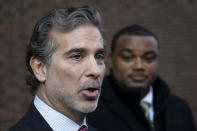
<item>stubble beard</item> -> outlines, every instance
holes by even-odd
[[[90,107],[83,104],[86,102],[82,103],[84,101],[82,100],[79,101],[78,99],[71,99],[72,95],[71,97],[68,95],[66,95],[61,92],[62,95],[57,95],[59,101],[61,102],[65,109],[69,110],[73,112],[77,112],[83,114],[87,114],[94,111],[97,107],[98,102],[98,98],[95,100],[94,101],[92,100],[90,101],[89,99],[89,102],[93,102],[95,103],[94,106]],[[87,99],[86,101],[88,101]]]
[[[87,114],[93,112],[97,107],[100,94],[99,92],[99,94],[97,98],[95,99],[94,100],[82,97],[80,97],[82,98],[78,97],[82,95],[79,95],[80,91],[81,90],[87,87],[92,84],[92,85],[97,86],[100,88],[100,92],[101,91],[101,86],[99,82],[100,81],[92,82],[88,82],[90,81],[86,82],[83,85],[79,87],[79,91],[77,93],[73,94],[69,94],[64,92],[65,91],[58,90],[60,91],[56,92],[56,97],[59,101],[64,107],[64,108],[73,112],[77,112],[83,114]],[[86,103],[91,103],[92,106],[91,107],[87,105],[84,104]]]

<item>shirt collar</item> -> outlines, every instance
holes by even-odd
[[[149,91],[143,99],[141,99],[141,102],[145,102],[150,104],[151,106],[153,103],[153,89],[151,85],[149,88]]]
[[[82,125],[79,125],[66,116],[58,112],[49,106],[45,103],[37,96],[35,96],[34,100],[34,104],[36,108],[40,113],[42,116],[47,122],[54,131],[64,131],[62,130],[76,131],[83,125],[84,125],[87,126],[86,119],[85,117],[84,120],[82,124]]]

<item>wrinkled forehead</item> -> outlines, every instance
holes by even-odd
[[[103,38],[99,30],[95,27],[90,25],[85,25],[87,26],[80,26],[76,28],[69,32],[62,32],[56,29],[53,29],[51,32],[51,37],[57,45],[58,47],[57,51],[58,49],[62,50],[61,48],[65,49],[63,50],[65,51],[69,50],[73,48],[85,48],[89,49],[104,48],[104,45]]]

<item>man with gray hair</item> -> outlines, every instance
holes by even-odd
[[[29,45],[27,46],[26,59],[26,65],[30,75],[27,79],[27,83],[31,88],[32,95],[35,95],[34,99],[28,110],[21,120],[9,130],[14,131],[48,131],[52,130],[59,131],[88,131],[86,130],[92,131],[97,130],[90,126],[87,126],[86,119],[86,115],[96,109],[101,89],[101,84],[103,80],[105,69],[105,65],[104,61],[105,55],[105,47],[103,37],[103,32],[101,22],[101,17],[98,11],[88,6],[83,6],[79,7],[68,7],[61,9],[54,9],[39,20],[35,26]]]

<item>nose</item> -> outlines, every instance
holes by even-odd
[[[104,63],[102,64],[97,62],[97,60],[93,57],[94,58],[90,58],[87,62],[86,69],[86,76],[94,78],[97,78],[101,76],[104,72],[105,68],[105,64]]]
[[[135,68],[133,69],[140,70],[144,70],[144,64],[141,58],[136,58],[135,62],[133,67]]]

